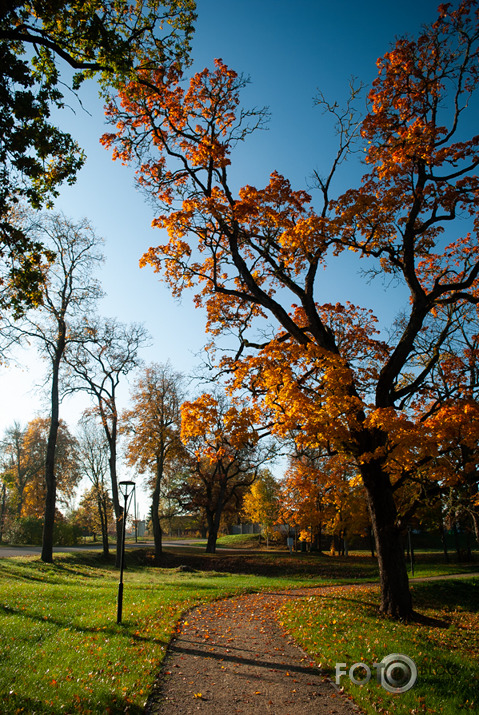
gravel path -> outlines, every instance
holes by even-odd
[[[187,613],[180,624],[178,636],[171,642],[161,673],[147,703],[144,715],[188,715],[199,712],[214,715],[245,714],[263,712],[278,715],[352,715],[360,712],[318,669],[306,654],[280,627],[275,618],[275,611],[287,598],[320,593],[321,589],[273,594],[245,595],[200,606]]]

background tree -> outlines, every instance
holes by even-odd
[[[30,459],[31,455],[26,453],[24,444],[26,428],[22,428],[18,422],[16,422],[6,430],[0,446],[1,450],[1,467],[5,474],[9,474],[9,489],[10,505],[12,509],[18,516],[21,514],[25,488],[28,482],[38,470],[38,462]]]
[[[120,566],[121,546],[121,522],[123,511],[119,501],[117,471],[119,416],[117,403],[118,389],[121,379],[138,367],[141,362],[138,351],[148,343],[148,333],[141,324],[125,325],[114,319],[105,319],[94,316],[83,321],[81,340],[77,342],[66,358],[70,369],[71,389],[83,389],[91,396],[96,404],[93,413],[97,415],[104,431],[109,451],[108,463],[109,467],[111,491],[116,521],[117,542],[116,555],[116,564]]]
[[[8,514],[10,510],[9,498],[14,478],[12,472],[8,471],[0,471],[0,544],[2,541]]]
[[[378,62],[378,75],[369,92],[369,111],[360,125],[351,110],[328,105],[338,124],[339,148],[331,169],[317,176],[320,199],[318,210],[313,210],[309,194],[293,190],[286,179],[274,171],[266,188],[242,187],[236,195],[227,175],[233,148],[261,122],[261,114],[242,109],[238,99],[245,80],[217,60],[215,70],[198,72],[185,88],[183,77],[175,72],[147,72],[148,86],[132,80],[120,93],[121,104],[109,103],[109,115],[117,131],[103,136],[104,145],[115,147],[114,157],[139,163],[139,180],[163,206],[155,225],[168,231],[169,243],[149,249],[141,261],[162,272],[176,297],[187,287],[197,286],[196,303],[207,307],[207,327],[218,347],[220,336],[236,328],[240,342],[236,356],[222,358],[220,366],[233,372],[232,388],[250,389],[262,415],[270,415],[278,436],[296,430],[300,446],[340,451],[357,464],[367,497],[379,560],[382,612],[398,617],[411,616],[412,604],[402,546],[403,521],[398,513],[396,495],[415,474],[434,445],[423,437],[421,416],[428,407],[421,389],[437,360],[451,322],[436,330],[435,318],[440,307],[448,306],[453,313],[467,303],[477,305],[479,272],[477,230],[479,140],[467,122],[467,111],[476,101],[478,54],[477,2],[465,0],[455,9],[441,4],[438,19],[416,39],[402,38]],[[396,280],[409,295],[402,322],[388,341],[381,340],[373,312],[357,306],[317,302],[318,286],[330,256],[355,251],[373,275]],[[360,142],[369,168],[360,185],[332,200],[332,181],[342,162]],[[415,346],[428,335],[430,359],[418,369]]]
[[[259,472],[258,477],[244,497],[243,504],[243,513],[247,519],[254,523],[259,523],[262,529],[262,533],[266,539],[267,547],[274,530],[274,525],[277,523],[279,515],[279,500],[280,486],[272,474],[267,468]]]
[[[27,466],[28,479],[23,486],[21,509],[17,514],[22,517],[31,516],[44,516],[48,487],[45,467],[47,458],[51,426],[51,419],[47,417],[43,418],[39,417],[30,421],[25,429],[21,447],[22,463]],[[56,515],[60,514],[58,506],[67,512],[71,509],[76,488],[81,478],[78,461],[78,447],[76,439],[71,433],[66,423],[60,419],[59,421],[55,449],[55,484],[56,492],[55,507]]]
[[[78,457],[81,474],[91,483],[91,487],[83,496],[79,506],[80,516],[87,516],[89,525],[93,529],[100,532],[102,536],[103,553],[105,557],[109,557],[108,527],[113,515],[112,501],[109,495],[105,480],[108,470],[108,464],[109,450],[103,428],[85,414],[80,423],[80,428],[78,438]]]
[[[121,83],[127,75],[152,62],[166,64],[187,59],[195,5],[192,0],[134,0],[133,4],[122,0],[84,2],[76,0],[47,3],[40,1],[9,0],[0,4],[0,58],[2,70],[0,78],[0,237],[0,309],[13,307],[17,312],[40,302],[41,265],[49,254],[41,243],[10,217],[18,200],[23,199],[35,209],[51,205],[62,182],[73,183],[85,157],[72,137],[51,122],[52,109],[64,108],[63,87],[67,81],[75,93],[83,79],[96,76],[103,90]],[[10,291],[1,290],[3,282],[9,285]],[[67,67],[67,72],[60,72],[60,66]]]
[[[55,466],[56,446],[59,426],[60,382],[61,370],[68,346],[79,338],[75,326],[83,314],[88,313],[101,294],[98,281],[93,278],[93,271],[103,258],[98,251],[101,241],[85,219],[75,223],[60,215],[41,216],[34,234],[54,252],[56,260],[48,266],[43,292],[42,305],[35,311],[29,311],[21,322],[11,326],[20,340],[34,341],[48,365],[51,413],[49,434],[45,459],[45,481],[47,486],[44,519],[44,532],[42,550],[42,561],[52,562],[53,532],[55,512],[57,478]]]
[[[136,381],[131,392],[132,407],[122,414],[123,430],[128,436],[127,459],[130,465],[138,468],[139,472],[148,474],[152,492],[151,516],[155,548],[155,564],[160,564],[162,549],[162,532],[160,522],[160,505],[162,497],[166,497],[167,491],[164,487],[165,477],[168,473],[168,468],[174,465],[179,454],[183,451],[180,436],[181,421],[180,406],[182,399],[182,377],[172,369],[169,364],[162,365],[154,363],[145,368]]]
[[[252,409],[228,403],[223,396],[216,397],[206,393],[192,402],[185,401],[181,407],[182,424],[181,429],[181,438],[191,457],[190,476],[180,492],[181,503],[184,507],[195,510],[202,509],[205,514],[208,526],[207,552],[214,553],[222,515],[227,508],[233,505],[238,513],[242,506],[242,501],[247,489],[253,484],[260,468],[271,456],[271,451],[266,448],[259,448],[259,433],[254,424]]]
[[[109,555],[108,542],[108,523],[113,521],[113,505],[107,489],[104,484],[93,485],[82,493],[77,509],[73,512],[72,519],[73,523],[92,534],[95,542],[97,533],[101,533],[103,548],[103,555],[106,559]]]

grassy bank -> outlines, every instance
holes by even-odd
[[[346,590],[333,589],[324,596],[314,596],[300,602],[291,601],[281,609],[280,621],[330,677],[334,682],[336,675],[336,663],[343,663],[341,670],[346,671],[339,682],[367,714],[392,713],[396,715],[427,714],[457,715],[461,713],[479,713],[479,580],[468,579],[414,583],[413,594],[417,617],[409,623],[391,621],[378,616],[379,590],[356,586]],[[373,664],[378,663],[388,654],[402,654],[412,658],[417,668],[417,681],[413,688],[403,693],[391,694],[377,682],[377,670]],[[356,663],[364,663],[370,668],[372,676],[368,683],[358,685],[351,682],[348,676],[349,670]],[[352,672],[356,680],[363,678],[367,671],[360,666]]]

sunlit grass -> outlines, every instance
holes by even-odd
[[[254,591],[269,588],[287,588],[292,579],[201,571],[189,573],[172,569],[136,568],[132,565],[126,570],[122,625],[116,625],[118,570],[101,562],[101,555],[58,554],[53,565],[44,564],[36,556],[0,560],[0,697],[1,713],[137,713],[141,712],[181,613],[193,604],[243,591]]]
[[[381,712],[402,715],[421,713],[452,715],[469,712],[479,713],[479,580],[466,579],[413,584],[413,596],[418,618],[410,623],[397,622],[378,616],[379,590],[355,586],[347,590],[332,589],[325,595],[290,602],[281,608],[280,621],[334,681],[336,673],[336,663],[345,663],[346,673],[354,663],[364,663],[370,667],[372,676],[368,684],[356,685],[351,683],[347,675],[341,677],[340,683],[367,714]],[[387,654],[401,653],[413,659],[417,667],[418,679],[413,688],[405,693],[391,694],[377,683],[375,663],[379,663]],[[362,669],[356,669],[353,673],[357,680],[362,677]]]
[[[148,565],[148,553],[135,550],[131,552],[124,580],[123,624],[115,624],[119,573],[112,564],[104,562],[100,553],[86,552],[55,555],[54,565],[45,564],[36,556],[0,560],[0,712],[9,713],[140,713],[159,670],[169,641],[183,612],[195,604],[241,592],[279,589],[377,579],[377,564],[370,557],[355,555],[348,559],[310,554],[267,553],[209,554],[188,549],[165,553],[165,563],[184,563],[197,570],[180,572],[177,568],[156,569]],[[338,614],[351,608],[363,609],[338,592],[324,623],[330,623]],[[415,570],[419,576],[458,570],[458,565],[438,565],[431,557]],[[358,631],[370,629],[359,609]],[[424,593],[424,586],[414,585],[414,597]],[[331,657],[345,661],[349,658],[334,652]],[[397,626],[383,621],[384,632]],[[346,624],[344,633],[352,638],[354,633]],[[355,650],[346,650],[352,657],[359,658]],[[435,583],[431,593],[439,593],[439,585]],[[366,601],[372,603],[371,593],[367,590]],[[374,603],[368,616],[374,619]],[[313,608],[314,598],[306,607]]]

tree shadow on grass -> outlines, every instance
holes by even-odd
[[[140,715],[144,714],[144,708],[133,704],[126,699],[109,692],[106,688],[95,690],[94,703],[83,695],[78,695],[56,705],[51,702],[44,702],[38,699],[12,692],[4,697],[1,706],[2,715],[7,715],[17,713],[29,713],[55,715],[60,715],[78,713],[90,713],[96,715],[118,715],[128,713],[128,715]]]
[[[124,621],[120,626],[113,622],[113,616],[110,625],[101,627],[89,627],[76,624],[69,618],[63,619],[55,618],[50,615],[46,616],[38,614],[29,613],[21,608],[14,608],[8,605],[0,604],[0,615],[3,614],[7,616],[17,616],[44,625],[52,625],[62,629],[68,629],[79,633],[86,634],[92,633],[96,634],[100,633],[106,636],[123,635],[131,640],[143,641],[154,644],[167,646],[169,638],[164,639],[151,637],[144,637],[130,632],[128,622]],[[132,624],[132,627],[138,628],[136,624]]]

